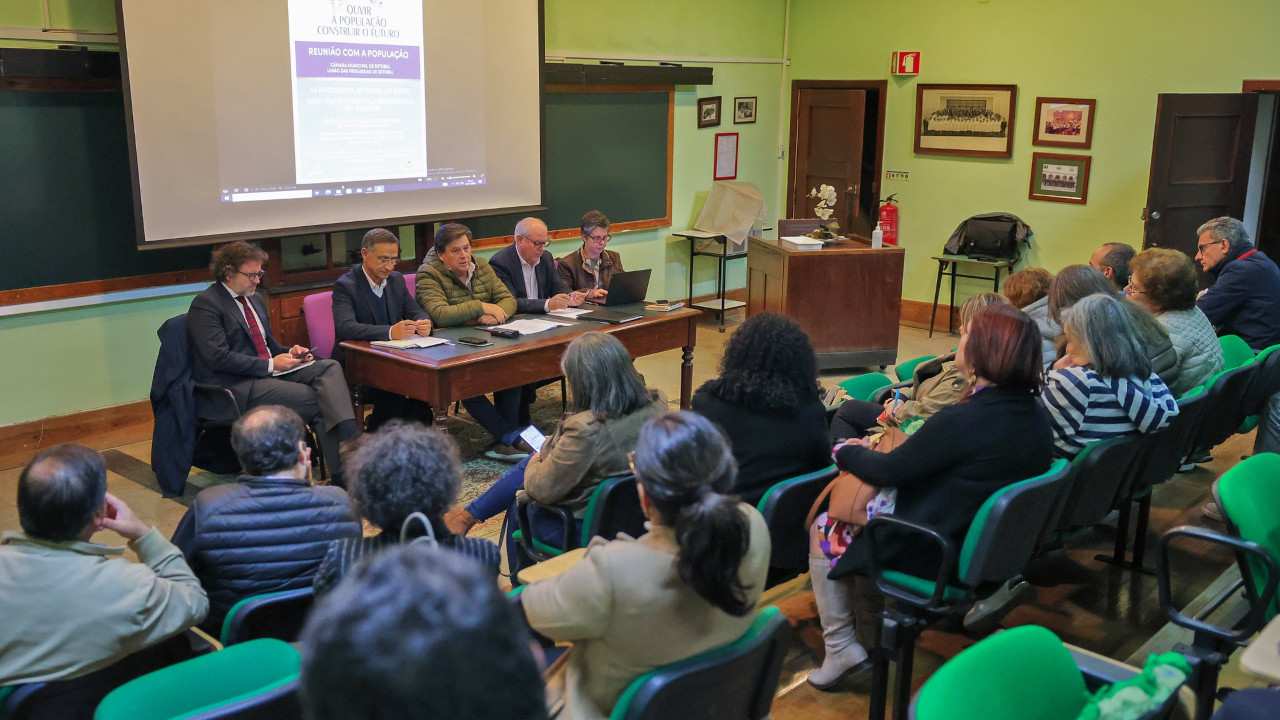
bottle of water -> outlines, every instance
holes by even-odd
[[[883,233],[879,221],[877,224],[871,235],[871,249],[879,249],[883,247]]]

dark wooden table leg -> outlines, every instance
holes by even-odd
[[[353,385],[350,389],[351,398],[355,417],[355,421],[360,432],[365,432],[365,415],[362,394],[362,387]]]
[[[681,382],[680,399],[680,405],[681,409],[689,409],[691,405],[692,386],[693,378],[693,352],[694,346],[690,345],[682,346]]]
[[[956,283],[958,263],[952,261],[950,271],[950,295],[948,321],[948,331],[950,335],[955,335],[954,325],[954,321],[956,313],[955,299]]]
[[[940,286],[942,279],[945,266],[945,261],[938,261],[939,263],[935,287],[935,292],[931,314],[929,329],[929,337],[931,338],[934,331],[934,325],[940,291]]]

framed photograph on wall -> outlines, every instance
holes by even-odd
[[[1029,199],[1081,204],[1086,204],[1091,160],[1090,156],[1035,152],[1033,155],[1030,180]]]
[[[922,84],[917,88],[914,152],[919,153],[978,157],[1011,158],[1017,85]]]
[[[1096,101],[1095,99],[1038,97],[1036,101],[1036,121],[1033,144],[1037,146],[1061,147],[1077,149],[1087,149],[1091,147]]]
[[[716,97],[699,98],[697,102],[698,122],[696,127],[701,128],[720,126],[721,122],[721,96],[714,96]]]
[[[757,97],[734,97],[734,124],[756,123]]]

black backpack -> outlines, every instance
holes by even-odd
[[[965,255],[973,259],[990,260],[1007,260],[1016,265],[1021,255],[1021,244],[1026,243],[1031,230],[1020,219],[1012,215],[998,213],[972,217],[961,224],[948,242],[945,250],[951,254]]]

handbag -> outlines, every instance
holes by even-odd
[[[880,489],[843,470],[824,489],[816,499],[807,515],[804,527],[806,531],[812,526],[825,501],[830,498],[827,510],[828,516],[836,520],[857,525],[865,525],[867,521],[865,509],[867,505]],[[886,430],[872,449],[876,452],[888,453],[897,448],[909,436],[898,428],[894,427]]]

